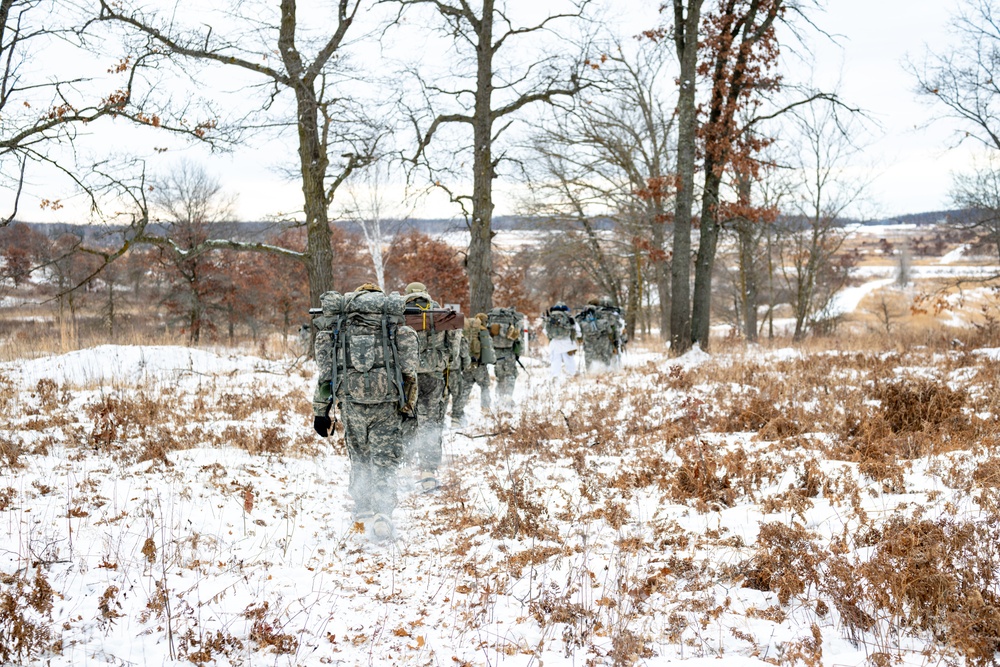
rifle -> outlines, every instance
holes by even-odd
[[[426,309],[411,305],[406,307],[403,312],[406,325],[417,331],[424,331],[429,329],[435,331],[443,331],[460,329],[464,328],[464,315],[460,312],[448,309],[434,308]]]
[[[521,367],[526,373],[528,371],[527,370],[520,361],[518,356],[515,355],[514,358],[517,365]],[[506,355],[508,356],[498,357],[497,359],[497,363],[509,357],[511,355]]]

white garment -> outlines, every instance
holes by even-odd
[[[573,339],[567,338],[557,338],[549,341],[550,365],[550,373],[552,378],[559,378],[564,368],[567,376],[572,376],[576,374],[576,355],[577,347]]]

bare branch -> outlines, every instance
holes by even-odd
[[[285,74],[259,63],[240,58],[234,55],[224,53],[217,49],[197,48],[183,43],[178,39],[172,37],[134,16],[117,11],[105,0],[100,0],[101,12],[99,20],[108,21],[117,21],[133,28],[155,40],[173,52],[183,56],[213,61],[223,64],[230,65],[261,74],[285,85],[292,85],[292,80]],[[204,40],[207,44],[208,35]]]

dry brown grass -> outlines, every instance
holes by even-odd
[[[874,555],[865,562],[853,565],[846,564],[831,571],[830,582],[835,593],[855,592],[833,598],[849,628],[856,634],[869,630],[876,619],[885,619],[893,626],[928,632],[951,651],[962,656],[972,665],[992,665],[1000,643],[1000,597],[997,589],[1000,542],[996,521],[977,523],[945,519],[930,520],[894,516],[881,527],[868,533],[867,541],[874,547]]]
[[[787,605],[793,596],[802,596],[809,589],[817,589],[821,583],[821,569],[826,557],[824,550],[817,542],[816,537],[797,522],[789,526],[779,523],[766,523],[761,525],[755,555],[740,568],[744,586],[758,590],[776,592],[781,605]]]
[[[21,572],[10,574],[0,574],[0,662],[7,664],[28,664],[34,662],[37,657],[55,649],[51,627],[53,607],[58,596],[40,567],[35,567],[33,578],[29,578]]]

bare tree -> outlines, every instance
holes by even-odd
[[[833,296],[846,283],[851,262],[840,254],[848,233],[841,220],[844,210],[860,200],[867,186],[866,180],[845,178],[842,168],[858,150],[851,142],[850,136],[856,135],[852,122],[841,126],[834,107],[812,105],[794,114],[799,133],[796,138],[801,147],[797,168],[799,176],[797,195],[793,201],[791,214],[779,221],[785,232],[780,266],[790,291],[795,317],[794,340],[801,340],[806,334],[808,325],[825,311]]]
[[[342,208],[340,217],[355,224],[361,229],[379,287],[385,290],[385,266],[393,240],[405,221],[410,217],[412,210],[404,210],[389,200],[387,184],[393,175],[387,161],[383,158],[357,174],[347,185],[347,202]]]
[[[58,308],[58,324],[62,349],[66,350],[80,344],[80,332],[78,318],[78,305],[85,294],[77,291],[77,287],[88,282],[94,274],[94,258],[81,251],[82,239],[76,234],[68,232],[60,235],[52,241],[50,248],[50,260],[44,263],[44,267],[50,278],[50,282],[56,293],[52,299],[56,301]]]
[[[968,172],[954,175],[950,196],[955,207],[967,210],[967,215],[953,217],[951,224],[961,228],[973,230],[980,235],[993,247],[996,257],[1000,260],[1000,169],[996,157],[991,157],[985,165],[975,167]]]
[[[884,289],[879,291],[874,303],[866,308],[867,312],[874,316],[880,326],[879,330],[887,336],[891,336],[897,329],[903,319],[910,313],[910,309],[898,291],[888,292]]]
[[[427,100],[423,110],[412,114],[418,145],[412,162],[427,168],[433,182],[447,191],[452,201],[462,207],[471,236],[467,259],[472,312],[487,312],[492,306],[494,268],[492,254],[493,183],[505,153],[500,147],[500,139],[525,108],[538,103],[552,103],[580,92],[582,62],[557,55],[525,59],[524,54],[534,41],[559,29],[572,30],[568,23],[580,20],[589,0],[560,0],[564,11],[551,8],[546,18],[537,22],[522,25],[508,8],[505,0],[484,0],[477,6],[464,0],[382,0],[400,5],[401,10],[429,8],[441,23],[441,28],[461,55],[453,66],[453,74],[445,81],[420,81]],[[445,181],[444,167],[428,155],[428,150],[443,128],[456,125],[472,133],[472,137],[459,139],[459,145],[471,149],[472,194],[459,192]]]
[[[531,211],[557,221],[559,230],[548,245],[565,249],[565,255],[576,259],[602,291],[624,306],[631,334],[639,311],[644,272],[633,268],[646,260],[651,267],[660,307],[659,330],[664,338],[669,330],[670,264],[666,246],[672,217],[668,213],[674,193],[671,162],[673,147],[673,105],[660,87],[667,58],[662,50],[648,43],[636,47],[611,44],[592,75],[594,85],[582,94],[574,107],[558,114],[537,133],[532,146],[539,159],[530,162],[539,166],[531,178],[535,200]]]
[[[951,25],[956,41],[939,52],[930,51],[922,64],[909,63],[909,69],[917,81],[919,93],[929,97],[944,107],[946,115],[959,120],[961,124],[960,139],[970,138],[994,149],[1000,149],[1000,91],[995,80],[996,73],[1000,66],[1000,8],[994,0],[962,0]]]
[[[190,162],[181,162],[169,173],[154,181],[152,200],[155,211],[159,212],[166,227],[163,237],[167,242],[156,243],[161,249],[163,259],[180,278],[173,293],[173,299],[183,309],[190,343],[198,343],[207,318],[207,310],[222,294],[222,274],[217,264],[217,259],[207,254],[193,254],[192,250],[213,237],[229,237],[228,230],[220,227],[219,223],[231,221],[234,200],[225,194],[218,179],[210,175],[201,167]]]
[[[773,307],[775,294],[771,277],[772,258],[770,241],[782,201],[787,194],[788,186],[785,170],[770,160],[764,160],[754,170],[738,170],[734,173],[736,200],[734,204],[722,207],[720,225],[723,230],[730,230],[736,237],[736,258],[733,277],[736,319],[746,341],[755,342],[758,338],[758,308],[762,302]]]
[[[296,0],[245,2],[216,27],[199,22],[185,28],[179,18],[189,15],[178,5],[165,14],[148,14],[130,3],[101,0],[101,19],[121,25],[180,63],[198,63],[218,66],[260,82],[244,89],[261,103],[241,127],[258,132],[274,129],[295,131],[297,152],[297,174],[302,186],[304,223],[307,233],[306,250],[299,252],[269,244],[250,244],[218,239],[190,250],[193,254],[217,247],[275,252],[302,260],[308,272],[311,304],[318,305],[320,293],[333,288],[333,256],[329,223],[330,207],[339,188],[352,173],[370,162],[383,130],[372,119],[354,93],[359,86],[346,69],[347,35],[366,2],[362,0],[334,0],[332,16],[301,21]],[[142,212],[144,204],[137,198],[134,202]]]
[[[187,160],[181,160],[169,172],[154,180],[151,186],[151,199],[159,218],[174,228],[204,226],[225,221],[232,221],[234,216],[235,196],[225,193],[218,177],[209,174],[202,166]]]
[[[675,199],[674,218],[673,259],[671,266],[671,299],[670,344],[672,354],[678,355],[691,348],[691,238],[693,211],[695,199],[695,170],[698,121],[696,102],[696,88],[701,11],[704,0],[673,0],[673,28],[672,35],[675,53],[680,66],[677,111],[678,136],[677,145],[677,165],[678,191]]]
[[[86,51],[92,39],[86,13],[73,3],[57,0],[0,0],[0,181],[6,191],[0,226],[9,224],[20,213],[23,195],[35,194],[43,207],[58,211],[64,204],[61,194],[24,190],[29,182],[55,172],[87,197],[91,210],[100,212],[101,194],[124,183],[121,179],[104,179],[107,164],[100,168],[83,163],[80,129],[113,118],[126,119],[137,124],[205,141],[215,141],[207,130],[213,125],[210,115],[194,121],[161,109],[150,92],[144,74],[157,63],[158,54],[144,44],[122,57],[111,55],[115,48],[106,44],[95,61]],[[40,53],[59,53],[58,59],[47,58],[47,62],[56,62],[57,70],[38,65]]]
[[[938,52],[930,51],[922,64],[909,63],[909,67],[918,84],[918,92],[932,99],[944,108],[946,115],[960,122],[959,140],[971,139],[992,150],[1000,150],[1000,92],[995,77],[1000,65],[1000,8],[994,0],[962,0],[951,24],[956,42]],[[951,198],[956,206],[970,210],[971,218],[959,225],[979,231],[993,244],[1000,257],[1000,176],[997,172],[995,158],[991,156],[986,164],[954,177]]]

